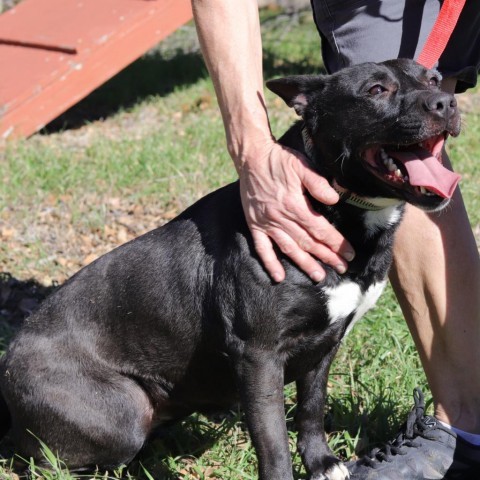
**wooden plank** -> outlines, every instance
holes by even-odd
[[[18,7],[0,16],[0,138],[28,136],[41,128],[95,89],[191,18],[190,0],[24,0]]]

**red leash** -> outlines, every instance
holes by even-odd
[[[430,69],[434,67],[444,50],[453,31],[458,20],[466,0],[444,0],[437,19],[417,60],[417,62]]]

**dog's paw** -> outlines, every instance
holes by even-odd
[[[338,463],[333,465],[325,472],[325,475],[326,479],[331,480],[345,480],[350,478],[350,475],[346,466],[342,463]]]
[[[341,460],[337,458],[332,455],[328,455],[323,458],[322,464],[316,471],[312,471],[310,475],[309,480],[346,480],[350,479],[350,474],[347,467]]]
[[[350,478],[350,475],[346,467],[343,463],[335,463],[326,470],[324,474],[319,474],[314,476],[309,480],[346,480]]]

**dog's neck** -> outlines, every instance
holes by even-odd
[[[332,186],[339,195],[341,201],[364,210],[373,211],[378,211],[392,206],[401,204],[403,202],[397,199],[379,197],[377,198],[361,196],[340,186],[335,179],[332,182]],[[314,143],[306,127],[304,125],[301,131],[303,140],[304,150],[307,157],[311,160],[315,157],[314,150]]]
[[[334,179],[331,185],[339,195],[341,201],[365,210],[374,211],[378,211],[392,206],[399,205],[404,202],[397,199],[378,197],[374,198],[361,196],[340,186]]]

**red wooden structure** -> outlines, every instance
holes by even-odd
[[[0,15],[0,138],[10,138],[31,135],[73,105],[191,18],[192,14],[190,0],[23,0],[17,7]]]

